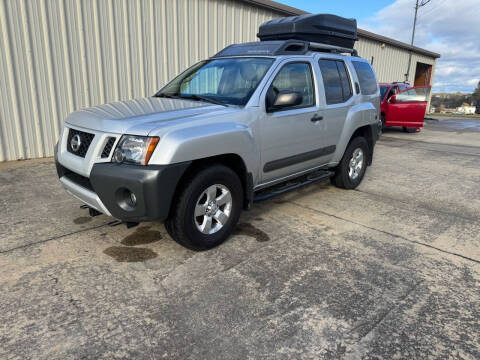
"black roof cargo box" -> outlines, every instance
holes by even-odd
[[[329,14],[306,14],[304,15],[274,19],[266,22],[261,25],[257,35],[261,41],[294,39],[327,44],[352,49],[357,38],[357,24],[355,19],[349,19]]]

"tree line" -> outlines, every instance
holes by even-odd
[[[479,81],[475,90],[471,94],[459,93],[441,94],[443,93],[436,94],[432,94],[431,102],[431,106],[438,108],[442,106],[449,109],[456,108],[461,106],[465,104],[472,105],[480,105],[480,81]]]

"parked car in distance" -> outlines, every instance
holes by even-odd
[[[431,87],[429,86],[414,86],[404,83],[380,83],[380,92],[382,131],[387,127],[393,127],[395,126],[402,127],[405,132],[419,132],[421,127],[423,127],[424,119]]]
[[[379,127],[379,86],[373,69],[368,61],[359,57],[353,48],[290,39],[265,41],[232,45],[210,58],[194,65],[176,77],[152,97],[106,104],[74,112],[67,117],[55,153],[58,177],[66,189],[89,207],[92,216],[103,213],[134,226],[142,221],[165,220],[166,229],[173,239],[189,248],[199,250],[211,248],[221,243],[232,233],[243,209],[249,209],[253,202],[322,179],[330,179],[335,186],[346,189],[356,188],[363,179],[367,166],[371,165]],[[289,22],[302,20],[305,27],[309,27],[311,21],[305,15],[281,22],[279,31]],[[356,36],[356,22],[347,18],[342,27],[353,23]],[[322,15],[317,25],[333,18]]]

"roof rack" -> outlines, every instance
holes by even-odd
[[[342,53],[349,53],[353,56],[358,56],[358,53],[356,49],[347,48],[343,47],[326,44],[313,42],[310,42],[308,46],[309,49],[315,51],[319,51],[326,50],[331,52]]]
[[[354,56],[359,56],[355,49],[348,48],[327,44],[306,41],[302,40],[289,39],[287,40],[273,40],[230,45],[213,56],[214,58],[218,57],[235,56],[262,55],[268,56],[289,55],[302,55],[310,51],[338,53],[348,53]]]

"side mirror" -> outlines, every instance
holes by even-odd
[[[388,100],[389,103],[396,103],[396,95],[392,95]]]
[[[272,106],[270,107],[269,111],[291,107],[299,105],[302,103],[303,97],[301,93],[294,91],[284,90],[279,92],[276,96]]]

